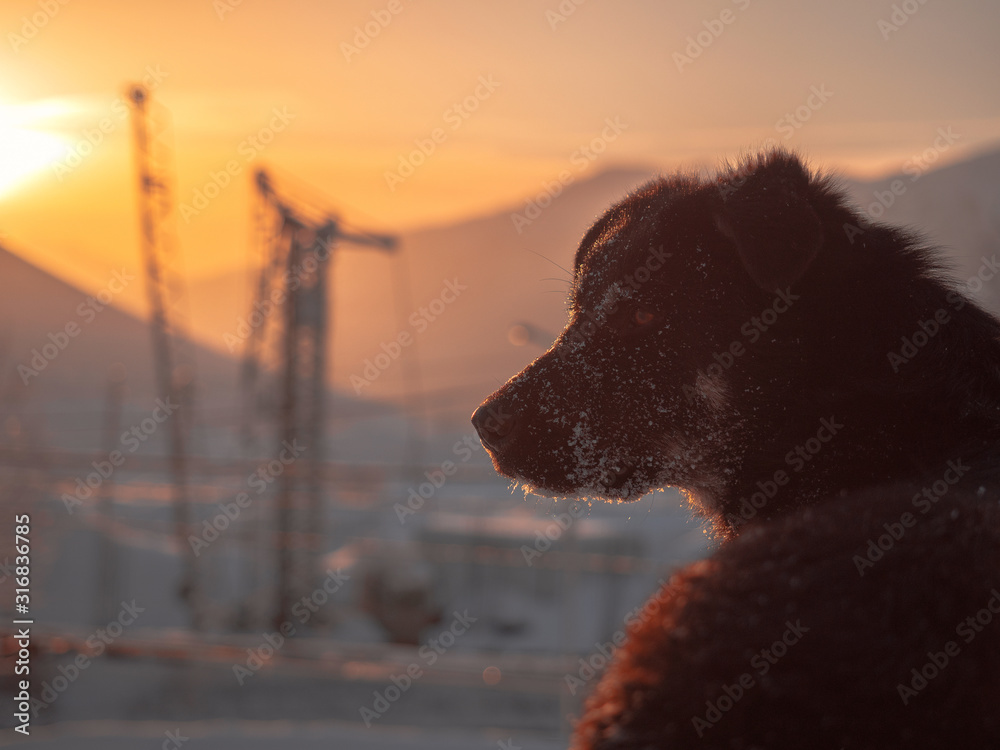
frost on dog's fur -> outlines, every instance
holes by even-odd
[[[745,419],[733,406],[730,372],[703,371],[713,363],[702,354],[707,344],[723,351],[739,333],[740,315],[714,308],[715,300],[744,293],[706,271],[721,256],[737,271],[754,252],[751,239],[741,248],[739,231],[747,224],[736,217],[719,229],[725,206],[725,184],[706,187],[715,193],[716,210],[691,211],[706,186],[694,178],[678,177],[651,182],[608,211],[585,236],[576,255],[568,325],[547,352],[485,402],[512,414],[516,440],[485,439],[497,470],[517,480],[529,492],[554,496],[580,496],[628,501],[670,484],[681,488],[708,510],[718,511],[718,497],[737,468],[743,450],[738,429]],[[755,289],[756,296],[765,300],[770,293]],[[741,273],[748,286],[754,287],[745,270]]]

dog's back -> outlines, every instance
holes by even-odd
[[[667,585],[669,594],[658,618],[637,624],[625,648],[590,698],[573,747],[582,748],[932,748],[992,748],[1000,746],[1000,514],[995,489],[981,497],[972,482],[948,491],[925,516],[914,509],[912,498],[924,488],[897,484],[859,492],[750,528],[705,561],[680,572]]]

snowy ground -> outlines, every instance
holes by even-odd
[[[33,563],[33,609],[39,648],[32,665],[33,691],[57,681],[89,637],[112,621],[122,602],[134,601],[145,610],[106,653],[94,656],[87,667],[32,724],[31,746],[59,748],[358,748],[362,750],[442,748],[530,750],[566,747],[571,716],[579,712],[581,693],[569,694],[565,677],[624,625],[624,615],[643,602],[672,567],[702,556],[707,542],[674,493],[661,493],[632,506],[594,506],[572,531],[574,555],[596,550],[627,564],[623,569],[586,564],[578,568],[557,564],[564,537],[546,557],[527,562],[519,550],[525,540],[499,532],[524,534],[531,517],[548,529],[563,506],[511,496],[504,482],[455,479],[437,492],[416,517],[399,522],[392,504],[407,495],[407,481],[388,479],[372,494],[338,494],[326,522],[330,565],[352,573],[352,582],[330,598],[324,609],[248,681],[237,681],[233,670],[273,627],[259,622],[229,627],[221,616],[203,637],[188,633],[175,595],[177,555],[170,542],[169,494],[154,479],[122,473],[116,488],[113,581],[104,578],[100,564],[104,531],[94,507],[69,515],[47,485],[33,512],[39,540]],[[455,555],[427,558],[446,620],[424,632],[420,643],[429,643],[457,611],[468,612],[478,620],[434,665],[417,648],[388,645],[379,626],[358,607],[358,588],[370,550],[384,551],[408,540]],[[216,608],[224,613],[252,586],[247,581],[253,549],[238,524],[202,558]],[[423,676],[369,729],[359,713],[413,663]],[[0,716],[0,744],[22,744],[8,716]],[[487,667],[503,675],[498,684],[486,682]],[[231,488],[219,487],[216,503],[229,499]],[[254,517],[249,511],[239,523],[251,528]],[[218,510],[206,503],[203,514]]]

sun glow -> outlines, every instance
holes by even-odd
[[[65,138],[46,129],[42,124],[47,120],[66,114],[68,106],[52,101],[13,105],[0,101],[0,200],[31,177],[48,166],[65,153],[67,142]]]

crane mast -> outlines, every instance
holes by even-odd
[[[278,452],[294,453],[293,447],[302,451],[277,477],[275,549],[277,557],[276,598],[272,624],[277,627],[291,619],[291,606],[313,587],[309,577],[317,571],[323,530],[323,493],[324,431],[327,414],[326,393],[329,364],[330,263],[335,245],[344,242],[390,252],[396,248],[396,237],[347,230],[337,218],[291,202],[276,192],[267,173],[260,169],[254,179],[262,210],[272,218],[261,222],[263,257],[253,310],[271,310],[280,327],[277,348],[279,402],[277,408]],[[266,325],[254,326],[245,344],[243,379],[247,422],[256,414],[256,384],[264,355]]]
[[[170,470],[175,533],[181,565],[181,572],[178,595],[188,605],[193,628],[203,627],[199,573],[195,553],[186,540],[193,527],[189,480],[187,429],[193,419],[193,369],[181,350],[184,338],[177,321],[182,293],[182,279],[176,268],[178,262],[170,225],[173,218],[173,199],[164,144],[158,142],[158,133],[152,132],[149,93],[142,85],[133,85],[127,93],[132,106],[133,143],[138,185],[140,244],[146,279],[156,388],[159,398],[177,407],[177,412],[167,420]]]

